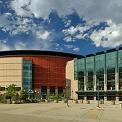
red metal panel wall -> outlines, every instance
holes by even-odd
[[[26,60],[32,60],[33,64],[33,88],[36,89],[40,89],[42,85],[43,86],[47,86],[48,87],[55,86],[55,88],[61,87],[64,88],[65,86],[65,76],[66,76],[65,74],[66,62],[72,59],[72,58],[57,56],[52,56],[44,55],[46,56],[42,55],[44,56],[24,56],[23,58]]]

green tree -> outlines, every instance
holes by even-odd
[[[6,99],[10,99],[11,102],[12,97],[14,97],[15,96],[17,92],[16,89],[16,85],[13,84],[9,85],[6,89]]]

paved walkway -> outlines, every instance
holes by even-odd
[[[97,102],[93,102],[92,100],[91,104],[87,104],[85,103],[81,104],[77,104],[70,102],[70,107],[67,107],[65,103],[47,103],[29,104],[0,104],[0,122],[122,122],[122,110],[119,103],[116,103],[116,105],[112,105],[111,102],[107,102],[104,104],[100,105],[101,107],[101,109],[96,108]]]

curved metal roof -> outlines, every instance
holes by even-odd
[[[83,56],[75,54],[60,52],[49,51],[35,50],[12,50],[8,51],[0,51],[0,57],[9,56],[21,56],[32,55],[36,55],[34,56],[39,55],[44,55],[59,56],[66,57],[70,57],[74,58],[83,57]]]

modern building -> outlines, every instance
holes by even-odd
[[[1,51],[0,54],[0,93],[5,92],[6,87],[11,84],[15,84],[18,91],[22,89],[25,90],[29,92],[36,92],[44,96],[51,94],[63,94],[65,90],[66,72],[66,65],[68,61],[72,60],[77,57],[79,57],[78,55],[66,53],[58,52],[45,51],[41,51],[35,50],[36,51],[28,50],[18,50],[14,51]]]
[[[99,52],[95,54],[87,55],[86,56],[81,58],[77,58],[73,61],[70,61],[71,66],[74,67],[74,71],[71,73],[74,74],[74,77],[70,77],[72,76],[71,74],[67,76],[70,80],[71,78],[71,86],[75,86],[75,88],[73,87],[71,87],[71,98],[76,99],[76,98],[80,99],[93,100],[101,99],[108,100],[122,100],[122,49],[121,47],[118,49],[112,49],[105,52]],[[70,65],[69,67],[71,68]],[[68,65],[67,66],[68,68]],[[67,70],[68,72],[68,69]]]

